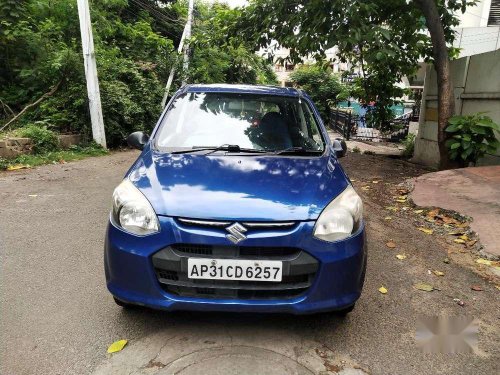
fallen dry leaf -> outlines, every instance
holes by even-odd
[[[386,243],[386,246],[389,248],[395,248],[397,245],[392,241],[390,241]]]
[[[482,287],[478,285],[472,285],[471,288],[471,290],[476,291],[483,291]]]
[[[443,261],[444,263],[449,264],[450,262],[449,258],[444,258]]]
[[[432,271],[434,275],[439,276],[444,276],[444,272],[438,271],[439,270],[436,270]]]
[[[402,260],[406,259],[407,257],[406,255],[402,254],[397,254],[396,257],[397,259]]]
[[[434,209],[432,210],[431,210],[427,212],[427,216],[432,219],[433,219],[437,216],[439,215],[439,209]]]
[[[387,216],[383,219],[387,221],[393,220],[392,219],[392,217],[391,216]]]
[[[396,199],[396,202],[401,203],[406,203],[406,199]]]
[[[389,206],[384,209],[395,212],[398,211],[398,208],[393,206]]]
[[[424,227],[421,227],[417,228],[417,229],[425,233],[430,235],[433,234],[433,230],[432,229],[422,228]]]
[[[460,236],[464,234],[464,232],[462,231],[451,231],[453,232],[448,232],[449,235]]]
[[[476,261],[476,263],[490,266],[492,265],[492,262],[489,260],[481,258],[478,258]]]
[[[355,179],[350,179],[351,182],[356,182],[359,180]]]
[[[387,294],[388,291],[387,288],[386,288],[383,286],[382,286],[377,290],[382,294]]]
[[[7,171],[13,171],[23,169],[27,169],[31,167],[28,165],[23,165],[19,164],[19,165],[8,166],[7,169]]]
[[[113,353],[121,351],[125,346],[127,344],[128,340],[122,339],[124,340],[119,340],[114,342],[108,347],[107,352],[108,353]]]
[[[428,292],[432,292],[435,288],[432,285],[424,283],[418,283],[413,286],[416,288],[416,289]]]
[[[423,213],[425,211],[421,209],[419,210],[414,210],[414,213],[419,214]]]
[[[457,239],[455,239],[454,242],[460,244],[464,244],[465,242],[463,239],[459,238]]]
[[[468,242],[467,241],[467,246],[470,247],[476,244],[477,240],[472,240]]]
[[[377,184],[381,181],[375,180],[371,182],[374,184]]]
[[[468,241],[469,239],[470,238],[466,235],[464,234],[459,237],[459,238],[465,241]]]
[[[370,190],[370,186],[363,186],[361,189],[365,191],[366,191]]]
[[[495,285],[495,288],[499,290],[500,290],[500,285]]]

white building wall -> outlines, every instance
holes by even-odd
[[[474,6],[467,8],[465,13],[457,12],[457,16],[460,20],[460,24],[459,24],[461,28],[478,27],[486,27],[488,22],[488,18],[491,5],[491,0],[482,0],[477,2]]]

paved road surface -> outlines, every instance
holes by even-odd
[[[392,221],[383,220],[389,214],[383,209],[390,194],[386,190],[405,177],[423,173],[399,162],[372,156],[351,154],[342,162],[364,196],[369,238],[369,262],[365,290],[354,312],[344,320],[329,314],[300,317],[277,315],[248,315],[209,313],[167,313],[145,310],[124,311],[115,304],[105,288],[102,261],[103,238],[112,191],[136,156],[137,152],[123,152],[73,163],[41,167],[35,170],[0,174],[0,292],[1,335],[0,342],[0,373],[4,375],[53,374],[274,374],[499,374],[499,291],[468,268],[442,262],[448,248],[442,240],[416,230],[414,223],[395,214]],[[424,314],[436,315],[445,312],[451,314],[467,314],[480,319],[479,350],[478,354],[456,355],[422,354],[416,347],[414,337],[417,316]],[[129,339],[129,345],[121,352],[112,356],[105,354],[110,342],[123,338]],[[430,282],[442,290],[429,293],[415,290],[412,285],[418,281]],[[361,190],[362,180],[370,182],[377,177],[384,179],[369,191]],[[429,275],[427,269],[439,269],[446,273],[444,277]],[[405,252],[409,257],[401,262],[394,257],[397,252]],[[397,250],[388,249],[385,243],[391,239],[398,245]],[[452,300],[456,297],[466,301],[466,307],[459,306]],[[470,291],[472,284],[482,285],[483,292]],[[382,295],[377,290],[382,284],[388,288],[388,294]]]

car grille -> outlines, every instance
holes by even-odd
[[[192,244],[175,244],[159,251],[153,255],[152,260],[157,278],[163,290],[171,294],[183,297],[225,299],[283,299],[296,297],[307,291],[314,281],[318,267],[318,261],[307,253],[300,249],[285,247],[257,247],[235,246],[219,246]],[[279,260],[283,262],[282,282],[219,280],[189,279],[187,275],[187,266],[188,258],[193,256],[200,258],[269,260]]]

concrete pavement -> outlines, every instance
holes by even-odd
[[[369,155],[349,154],[342,162],[364,200],[369,242],[368,269],[364,292],[354,311],[345,320],[331,314],[295,317],[284,315],[163,312],[140,309],[127,311],[115,305],[105,286],[102,257],[104,230],[108,216],[112,191],[138,154],[132,151],[71,163],[45,166],[32,170],[0,173],[0,373],[4,375],[53,374],[229,374],[419,374],[498,374],[499,355],[499,290],[471,270],[453,262],[443,264],[448,248],[438,238],[419,232],[407,218],[385,210],[393,196],[389,190],[405,179],[424,172],[399,161]],[[420,352],[414,338],[417,318],[422,315],[444,314],[473,316],[480,320],[479,353],[456,355],[425,354]],[[107,346],[118,339],[128,339],[129,343],[120,353],[106,355]],[[414,290],[415,282],[430,282],[440,290],[430,293]],[[446,276],[438,277],[429,273],[429,269],[440,269]],[[402,252],[408,256],[404,261],[396,259],[395,254]],[[390,239],[398,246],[391,250],[385,245]],[[377,292],[382,284],[389,290],[385,295]],[[471,285],[481,285],[482,292],[471,291]],[[453,299],[459,297],[466,303],[460,307]],[[391,221],[383,220],[389,213]]]
[[[347,147],[349,151],[353,151],[355,149],[359,150],[360,153],[364,153],[366,152],[377,155],[390,156],[398,157],[402,156],[404,148],[400,144],[385,142],[364,141],[356,140],[346,140]],[[331,139],[338,138],[344,138],[341,134],[328,129],[328,133]]]

